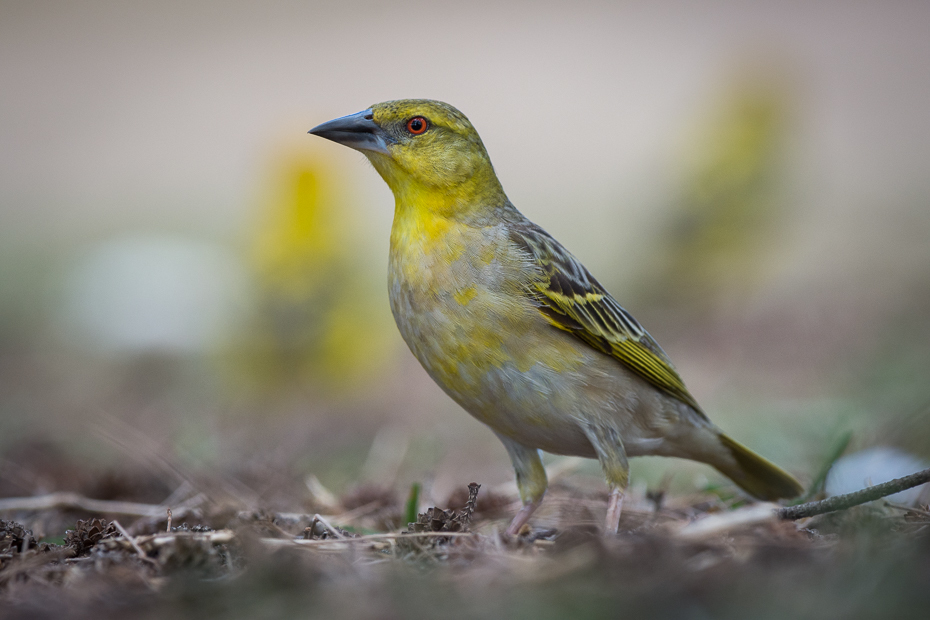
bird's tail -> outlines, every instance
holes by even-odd
[[[723,445],[730,453],[733,459],[721,459],[711,464],[732,480],[749,494],[759,499],[772,501],[778,499],[795,497],[803,493],[803,487],[794,477],[774,464],[722,433],[718,437]]]

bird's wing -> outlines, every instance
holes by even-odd
[[[534,282],[527,293],[536,303],[540,311],[551,324],[574,335],[599,351],[613,357],[658,388],[687,404],[703,415],[700,408],[663,350],[635,318],[620,306],[579,261],[544,230],[526,220],[511,227],[511,241],[530,255],[531,260],[541,268],[543,277]]]

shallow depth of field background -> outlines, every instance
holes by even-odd
[[[494,487],[513,480],[506,454],[492,434],[453,404],[426,376],[397,335],[388,309],[385,276],[393,197],[361,154],[306,134],[313,125],[387,99],[425,97],[448,101],[466,113],[479,131],[512,202],[572,250],[661,343],[711,417],[735,437],[809,481],[838,438],[852,431],[851,451],[885,445],[930,460],[930,10],[928,3],[692,3],[666,0],[646,3],[157,2],[3,2],[0,9],[0,496],[79,488],[94,493],[87,480],[165,464],[232,480],[243,498],[283,511],[268,494],[278,480],[315,475],[334,492],[375,481],[402,489],[421,481],[431,502],[474,480]],[[634,462],[633,486],[664,484],[682,492],[724,480],[706,467],[680,461],[641,459]],[[575,470],[575,484],[602,488],[596,462]],[[160,503],[173,489],[168,479],[147,500]],[[99,496],[119,493],[101,484]]]

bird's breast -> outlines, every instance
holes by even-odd
[[[530,275],[528,268],[508,246],[506,231],[501,227],[476,228],[444,220],[406,227],[396,224],[392,236],[389,270],[389,288],[392,310],[400,332],[416,356],[434,377],[446,383],[459,383],[467,376],[521,357],[516,340],[540,318],[533,304],[520,292]]]

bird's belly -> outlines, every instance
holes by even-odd
[[[592,411],[605,411],[613,407],[601,392],[586,390],[586,375],[593,357],[600,355],[573,337],[549,325],[531,304],[498,307],[496,303],[482,303],[483,294],[477,294],[466,304],[461,304],[450,294],[423,298],[402,286],[392,290],[392,307],[399,331],[415,356],[438,385],[464,409],[497,432],[527,446],[553,453],[591,457],[596,456],[580,424]]]

